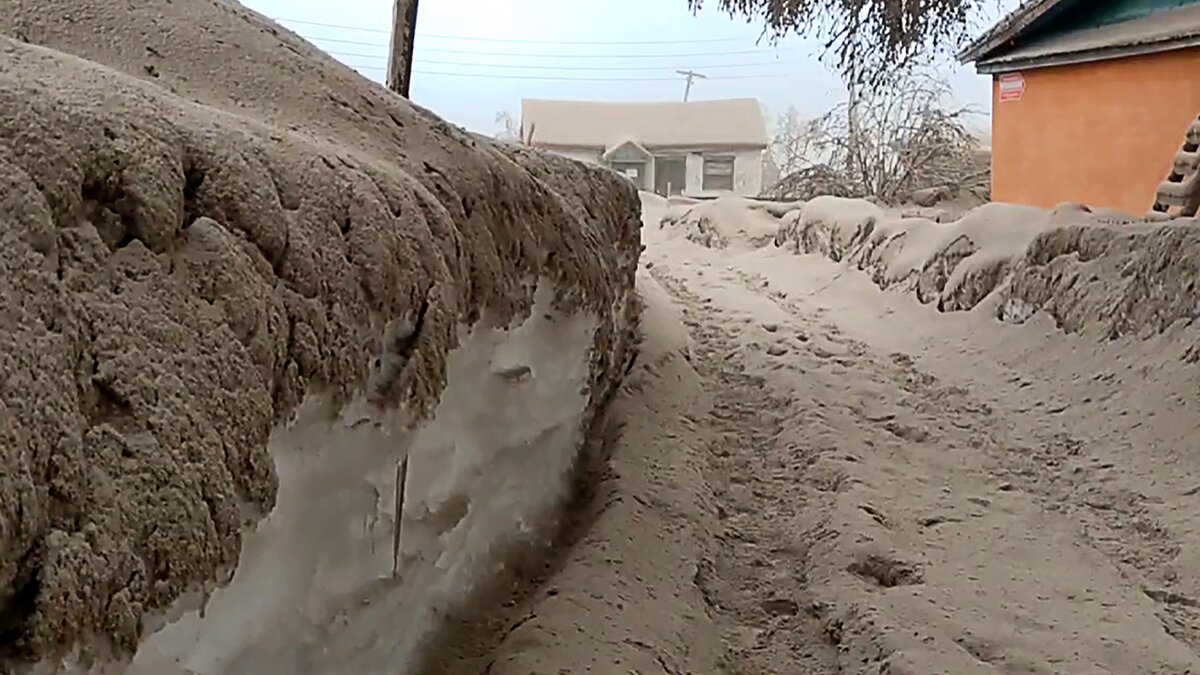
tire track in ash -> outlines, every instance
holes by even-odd
[[[1127,453],[1113,450],[1134,441],[1120,438],[1089,439],[1086,430],[1068,428],[1038,419],[1065,411],[1066,404],[1040,405],[1022,397],[1022,404],[1002,416],[962,387],[941,385],[934,377],[918,369],[912,357],[896,353],[880,372],[893,380],[915,411],[943,418],[979,455],[979,465],[991,478],[996,490],[1009,495],[1021,495],[1073,531],[1075,545],[1101,554],[1120,575],[1124,587],[1153,601],[1153,613],[1165,633],[1187,647],[1193,657],[1200,653],[1200,596],[1175,587],[1176,570],[1187,542],[1164,525],[1156,513],[1155,500],[1120,478],[1120,468],[1114,460]],[[771,290],[762,276],[738,270],[735,274],[746,289],[770,300],[786,313],[801,320],[815,315],[812,308]],[[928,520],[936,526],[952,521],[935,515]],[[1013,376],[1009,382],[1024,386],[1032,384]],[[870,348],[860,344],[854,351],[863,354]],[[829,324],[824,328],[836,334],[836,326]],[[1200,486],[1184,493],[1200,493]],[[1103,379],[1107,373],[1099,373],[1094,378]]]
[[[803,471],[813,459],[811,452],[780,442],[790,401],[772,392],[762,377],[748,373],[749,365],[726,320],[682,284],[662,273],[654,276],[685,310],[685,322],[695,342],[691,361],[713,394],[714,408],[711,418],[710,472],[707,477],[715,492],[722,529],[716,559],[703,561],[695,580],[704,593],[709,612],[721,628],[727,652],[723,672],[741,675],[767,675],[777,673],[830,674],[840,672],[836,645],[830,640],[808,584],[808,531],[795,527],[797,515],[814,509],[802,490],[798,490]]]

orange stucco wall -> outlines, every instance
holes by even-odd
[[[1022,71],[1026,87],[1019,101],[999,101],[999,79],[993,80],[993,158],[992,199],[1051,208],[1068,200],[1140,214],[1151,207],[1157,185],[1167,176],[1174,154],[1180,149],[1187,124],[1200,113],[1200,47],[1142,56]]]

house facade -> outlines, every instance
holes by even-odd
[[[992,199],[1046,207],[1066,202],[1080,202],[1141,215],[1152,208],[1157,188],[1169,174],[1188,127],[1200,114],[1200,0],[1029,0],[963,51],[960,60],[993,77],[992,152]]]
[[[587,163],[605,166],[627,177],[640,189],[666,196],[677,195],[701,197],[731,194],[756,197],[763,189],[764,155],[769,144],[762,108],[754,98],[676,103],[622,103],[544,100],[525,100],[522,104],[522,136],[528,144]]]

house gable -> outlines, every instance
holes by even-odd
[[[633,162],[644,161],[652,157],[651,153],[631,139],[618,144],[613,147],[604,154],[604,159],[611,162]]]
[[[962,62],[975,62],[979,71],[986,73],[1108,59],[1200,45],[1200,0],[1041,0],[1024,4],[965,49],[959,56]]]

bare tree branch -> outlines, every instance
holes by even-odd
[[[494,138],[501,141],[517,143],[522,141],[520,125],[508,111],[501,111],[495,114],[495,122],[498,128]]]
[[[799,34],[819,38],[823,44],[826,55],[846,80],[873,89],[885,83],[889,74],[917,63],[923,56],[956,49],[964,44],[980,9],[992,0],[711,0],[731,16],[764,22],[764,36],[773,41],[789,34]],[[705,0],[687,0],[691,9],[696,12],[705,4]]]
[[[778,117],[770,148],[770,152],[781,175],[787,175],[800,170],[816,162],[817,147],[821,142],[819,135],[822,130],[817,120],[806,120],[802,118],[798,109],[794,105]]]
[[[768,194],[779,199],[806,199],[822,194],[873,198],[886,203],[899,203],[917,191],[932,188],[945,188],[948,192],[985,187],[989,176],[988,160],[967,125],[975,112],[971,107],[948,107],[949,84],[928,72],[909,69],[900,74],[888,90],[864,90],[855,100],[843,103],[803,127],[792,120],[781,120],[774,147],[796,155],[796,148],[804,148],[804,160],[793,163]]]

